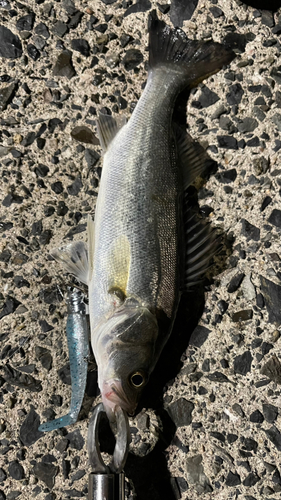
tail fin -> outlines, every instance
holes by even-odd
[[[235,53],[228,47],[211,41],[207,42],[188,39],[183,31],[179,29],[172,29],[162,21],[158,20],[155,10],[150,15],[149,32],[149,64],[151,71],[157,66],[162,66],[173,65],[173,72],[177,67],[182,77],[182,87],[193,87],[209,76],[219,71],[222,67],[230,62],[235,57]]]

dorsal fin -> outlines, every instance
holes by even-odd
[[[99,137],[100,143],[104,153],[105,153],[109,145],[116,135],[126,122],[126,118],[124,116],[118,117],[117,121],[116,119],[110,115],[107,115],[100,112],[99,117],[96,121],[98,137]]]
[[[205,273],[209,267],[212,257],[218,252],[220,245],[218,236],[209,223],[199,216],[197,207],[192,204],[189,199],[189,195],[185,192],[184,207],[184,224],[186,244],[186,259],[184,285],[183,287],[185,291],[189,289],[194,285],[202,281]]]

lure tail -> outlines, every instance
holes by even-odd
[[[89,334],[85,306],[82,293],[78,290],[74,288],[73,293],[69,291],[68,300],[68,316],[66,329],[69,353],[72,390],[70,410],[68,414],[40,425],[38,430],[42,432],[47,432],[67,426],[76,422],[81,408],[86,387],[87,373],[87,360],[89,353]]]

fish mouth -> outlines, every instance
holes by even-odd
[[[113,379],[103,383],[102,390],[102,399],[103,403],[109,417],[110,413],[112,417],[115,412],[115,407],[119,406],[130,415],[133,415],[135,411],[137,405],[135,401],[133,402],[129,400],[125,392],[119,379]]]

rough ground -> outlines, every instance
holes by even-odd
[[[187,110],[189,133],[205,147],[219,169],[203,184],[198,185],[201,211],[222,234],[223,249],[210,273],[203,304],[201,291],[190,294],[181,306],[175,332],[143,400],[141,412],[131,422],[133,439],[126,469],[127,481],[126,498],[151,499],[265,499],[278,500],[281,495],[281,416],[280,412],[281,354],[280,334],[281,272],[280,234],[281,228],[281,61],[280,52],[281,12],[259,11],[236,0],[200,0],[191,19],[184,8],[148,0],[140,0],[135,7],[124,0],[27,1],[0,0],[0,125],[1,204],[0,209],[1,323],[0,346],[0,499],[29,499],[48,500],[86,497],[88,471],[86,442],[89,408],[97,402],[94,363],[90,368],[88,391],[80,421],[70,428],[46,434],[37,433],[39,422],[67,412],[70,395],[68,359],[65,333],[66,305],[61,295],[70,279],[49,256],[50,249],[70,240],[84,238],[87,214],[94,215],[101,169],[100,150],[96,140],[95,116],[102,108],[109,113],[130,115],[140,95],[146,79],[148,13],[153,7],[168,24],[181,25],[190,38],[235,41],[237,56],[231,65],[192,91]],[[106,427],[101,438],[105,450],[109,453],[111,444]]]

